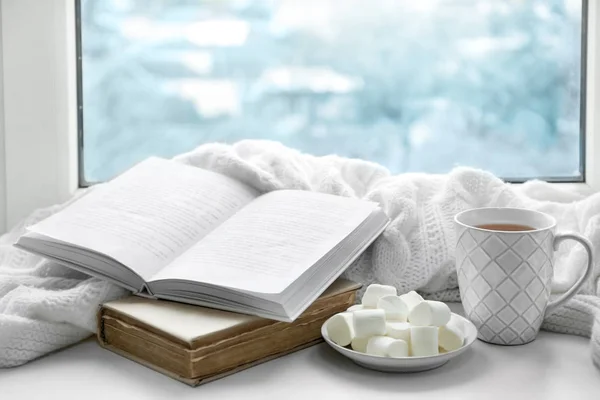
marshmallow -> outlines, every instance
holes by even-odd
[[[385,314],[384,310],[376,309],[367,309],[355,311],[351,314],[353,317],[354,336],[357,338],[364,338],[379,335],[385,335],[386,331],[386,327]]]
[[[409,357],[409,344],[405,341],[400,339],[396,339],[388,345],[387,350],[387,355],[390,357],[396,358]]]
[[[350,312],[366,309],[366,307],[361,304],[357,304],[350,307],[345,311]]]
[[[362,305],[366,307],[375,308],[377,307],[377,304],[380,298],[390,295],[397,295],[396,287],[384,285],[374,284],[370,284],[367,288],[362,298]]]
[[[384,310],[386,315],[386,319],[389,320],[405,322],[407,320],[408,312],[408,308],[404,302],[400,297],[393,295],[381,297],[377,304],[377,308]]]
[[[438,326],[438,327],[446,325],[450,321],[452,313],[449,307],[446,303],[438,301],[428,301],[429,306],[430,305],[432,313],[432,326]]]
[[[451,314],[450,321],[447,323],[456,326],[465,336],[465,333],[464,320],[456,315],[457,314]]]
[[[366,353],[367,344],[370,338],[371,337],[366,337],[368,338],[354,338],[351,343],[351,346],[352,350],[363,353]]]
[[[436,301],[423,301],[412,308],[407,319],[412,325],[421,326],[441,326],[446,325],[449,321],[451,316],[451,312],[449,308],[445,303]]]
[[[410,343],[410,339],[411,325],[405,322],[386,322],[386,335],[395,339],[399,339],[403,340],[408,343]]]
[[[430,356],[439,354],[438,343],[438,327],[434,326],[413,326],[411,329],[411,352],[412,356]]]
[[[463,322],[459,319],[456,316],[452,315],[451,319],[446,325],[439,328],[439,332],[438,341],[440,347],[446,351],[452,351],[462,347],[464,341]]]
[[[383,356],[387,356],[388,350],[389,345],[395,341],[395,339],[389,337],[383,336],[372,336],[368,341],[366,349],[366,353],[372,355]]]
[[[352,341],[354,339],[353,314],[349,312],[345,312],[334,315],[327,324],[327,332],[330,339],[335,343],[341,346],[348,346]]]
[[[409,312],[415,306],[420,303],[424,301],[424,300],[417,292],[413,291],[407,293],[400,296],[399,296],[404,302],[407,306]]]

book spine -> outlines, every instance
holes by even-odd
[[[156,298],[152,291],[151,291],[149,286],[145,283],[144,283],[141,288],[139,292],[135,293],[137,295],[141,297],[153,299],[157,299]]]
[[[97,316],[97,340],[102,347],[106,344],[105,331],[103,313],[104,315],[104,308],[101,304],[98,309]]]

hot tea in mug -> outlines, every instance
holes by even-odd
[[[535,339],[546,314],[572,297],[592,272],[592,246],[586,238],[574,233],[556,233],[556,221],[552,216],[532,210],[511,208],[482,208],[464,211],[455,216],[455,222],[457,238],[456,257],[457,274],[461,298],[467,317],[478,327],[478,337],[484,341],[497,344],[512,345],[527,343]],[[549,299],[554,270],[554,250],[559,243],[568,239],[576,240],[584,246],[588,254],[587,268],[579,279],[569,290],[554,300]]]

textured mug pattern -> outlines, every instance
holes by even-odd
[[[534,340],[538,333],[550,298],[551,284],[553,277],[553,251],[554,229],[547,229],[538,231],[511,233],[483,231],[457,224],[456,266],[461,298],[467,317],[477,326],[479,338],[487,342],[506,345],[524,344]]]

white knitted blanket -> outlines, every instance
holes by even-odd
[[[589,197],[565,191],[546,183],[533,181],[522,185],[505,184],[488,172],[459,168],[447,175],[407,174],[391,176],[385,168],[369,162],[342,158],[336,156],[318,157],[302,154],[276,143],[260,141],[243,141],[235,145],[209,144],[176,158],[180,162],[222,173],[244,182],[264,192],[286,188],[317,191],[378,201],[393,221],[384,233],[358,262],[345,273],[348,278],[367,284],[377,282],[395,285],[401,293],[418,288],[427,297],[448,301],[460,301],[454,265],[454,241],[453,215],[464,209],[486,206],[503,206],[524,207],[543,211],[557,217],[559,229],[579,232],[587,236],[594,245],[596,254],[600,254],[600,193]],[[11,246],[27,225],[42,219],[65,206],[61,205],[36,212],[22,224],[0,239],[0,367],[15,366],[83,339],[95,331],[95,313],[100,303],[124,295],[124,291],[108,283],[84,275],[17,250]],[[546,318],[543,329],[591,337],[591,352],[594,363],[600,365],[600,270],[597,264],[591,278],[575,298]],[[585,254],[582,248],[566,242],[558,253],[553,292],[562,292],[575,281],[585,262]]]

